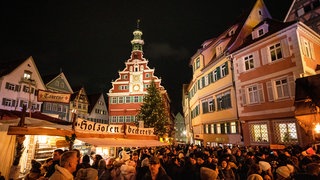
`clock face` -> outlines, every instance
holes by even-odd
[[[134,91],[138,91],[140,88],[140,86],[138,85],[134,85],[133,88]]]

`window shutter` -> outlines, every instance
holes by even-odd
[[[288,78],[290,91],[290,97],[293,98],[295,97],[295,84],[294,77],[293,76],[289,76]]]
[[[255,51],[253,54],[254,68],[257,68],[261,66],[260,64],[260,60],[258,51]]]
[[[6,98],[3,98],[2,101],[2,105],[5,105]]]
[[[204,124],[203,127],[203,134],[204,134],[208,133],[206,131],[206,124]]]
[[[12,100],[12,105],[10,106],[15,107],[16,107],[16,100]]]
[[[316,59],[314,49],[313,43],[310,42],[310,49],[311,53],[311,57],[314,61]]]
[[[264,99],[263,88],[262,84],[258,84],[258,88],[259,102],[261,103],[265,101]]]
[[[270,101],[274,101],[274,98],[272,85],[271,81],[270,81],[265,84],[267,85],[268,99]]]
[[[281,45],[283,53],[283,57],[289,57],[290,56],[290,52],[289,45],[287,41],[287,39],[283,39],[282,41],[281,39]]]
[[[306,55],[305,41],[305,40],[302,36],[300,39],[301,46],[302,48],[301,47],[302,51],[302,54],[305,55]]]
[[[228,66],[228,61],[226,61],[225,64],[225,75],[228,75],[229,71]]]
[[[217,67],[217,79],[220,79],[221,78],[221,74],[220,67]]]
[[[245,68],[244,67],[244,62],[243,58],[241,58],[237,60],[238,68],[239,73],[245,72],[244,71]]]
[[[5,87],[7,89],[9,89],[9,83],[7,81]]]
[[[242,106],[245,106],[247,104],[246,99],[245,89],[243,88],[239,90],[240,92],[240,93],[242,100]]]
[[[268,54],[269,50],[268,52],[268,47],[264,47],[266,48],[262,48],[261,51],[262,65],[264,65],[268,64]]]

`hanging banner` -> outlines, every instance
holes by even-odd
[[[146,136],[154,135],[154,128],[142,128],[134,126],[126,125],[126,131],[125,131],[127,135],[148,135]]]
[[[50,102],[65,103],[69,103],[70,101],[71,94],[67,93],[59,93],[47,91],[41,90],[38,91],[37,101],[42,102]]]
[[[77,121],[75,126],[75,130],[79,132],[86,133],[97,133],[102,134],[100,133],[117,134],[123,134],[123,125],[113,125],[98,123],[86,120],[79,118],[77,118]]]
[[[150,136],[154,136],[154,128],[141,128],[134,126],[119,124],[120,125],[115,124],[111,125],[107,124],[98,123],[78,118],[77,117],[77,121],[75,125],[75,129],[77,132],[88,133],[108,134],[118,134],[135,135]]]

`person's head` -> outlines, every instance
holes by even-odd
[[[60,160],[61,159],[61,155],[65,152],[61,149],[55,149],[53,153],[53,160],[56,161]]]
[[[45,165],[47,166],[51,166],[49,165],[53,164],[53,158],[47,158],[45,161]]]
[[[151,173],[151,174],[156,175],[158,174],[159,170],[160,166],[161,168],[160,161],[157,157],[154,156],[150,158],[149,161],[149,169]]]
[[[85,164],[89,164],[90,162],[90,156],[86,154],[86,156],[85,154],[82,158],[82,163]]]
[[[137,162],[139,158],[139,156],[137,152],[133,152],[132,155],[132,160]]]
[[[109,158],[106,160],[106,165],[107,169],[111,169],[112,168],[115,161],[115,158],[111,158],[113,157]]]
[[[318,163],[312,162],[314,163],[310,163],[306,165],[306,170],[308,174],[316,176],[319,176],[320,172],[320,165]]]
[[[104,158],[99,154],[95,154],[94,158],[93,159],[95,163],[97,163],[102,159]]]
[[[60,166],[66,169],[71,173],[75,172],[77,167],[78,162],[77,153],[74,151],[66,151],[68,152],[64,152],[61,156],[60,162]]]
[[[227,168],[228,164],[227,160],[222,160],[221,162],[221,166],[223,169]]]
[[[106,167],[106,161],[104,159],[100,159],[98,163],[98,169],[105,169]]]
[[[266,173],[263,177],[263,180],[272,180],[271,176],[267,174]]]

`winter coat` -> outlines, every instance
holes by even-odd
[[[55,172],[50,176],[49,180],[74,180],[74,178],[72,174],[66,169],[58,165],[56,165],[55,168]]]

